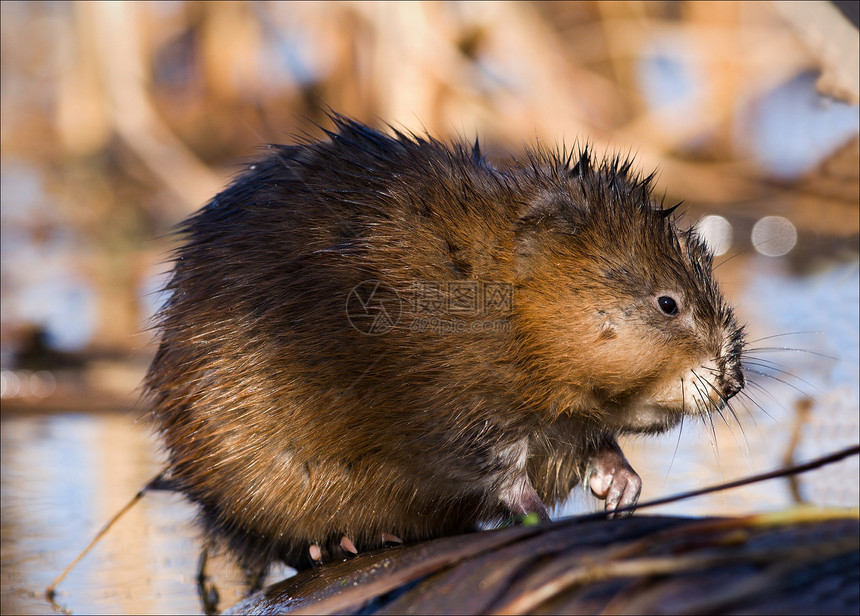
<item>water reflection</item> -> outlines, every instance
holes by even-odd
[[[742,426],[717,420],[713,431],[701,422],[687,422],[682,429],[659,438],[632,439],[622,445],[635,468],[643,475],[645,500],[780,467],[793,432],[798,402],[811,395],[810,420],[803,428],[796,459],[805,460],[856,442],[858,431],[858,284],[858,267],[856,262],[803,278],[790,277],[781,261],[758,256],[741,263],[741,259],[730,261],[720,272],[750,329],[753,346],[802,348],[838,357],[836,361],[808,352],[758,353],[793,376],[770,370],[759,379],[765,390],[749,390],[767,414],[752,404],[739,413]],[[110,517],[161,468],[158,449],[144,427],[125,414],[4,414],[2,418],[2,613],[44,613],[50,609],[41,592]],[[77,613],[199,613],[195,576],[200,544],[192,522],[194,510],[174,494],[148,494],[58,588],[57,602]],[[783,508],[793,503],[788,481],[771,482],[665,506],[660,510],[677,514],[737,514]],[[804,477],[800,487],[803,496],[821,505],[858,506],[858,460],[854,458]],[[221,593],[221,608],[234,604],[242,592],[241,573],[218,557],[211,570]],[[596,506],[590,498],[578,493],[564,514]],[[272,578],[282,577],[287,570],[275,571]],[[772,334],[792,334],[768,339]]]
[[[40,591],[75,555],[93,534],[158,467],[153,447],[139,427],[128,416],[69,414],[31,417],[23,416],[4,418],[2,439],[3,613],[44,613],[48,605],[39,598]],[[190,510],[178,503],[153,499],[130,512],[96,550],[75,569],[60,590],[60,599],[67,593],[74,598],[73,609],[78,612],[151,613],[197,610],[194,602],[177,602],[175,597],[168,600],[147,588],[163,576],[162,559],[183,550],[193,555],[193,532],[184,523],[181,535],[176,522],[189,519]],[[164,551],[167,536],[172,549]],[[193,568],[193,556],[188,564]]]

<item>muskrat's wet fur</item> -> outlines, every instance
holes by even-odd
[[[495,168],[477,148],[396,132],[389,136],[336,115],[327,140],[275,147],[183,225],[167,301],[158,318],[162,342],[145,381],[154,421],[166,444],[172,484],[200,507],[208,536],[226,542],[241,564],[260,572],[276,560],[301,568],[310,565],[309,546],[317,544],[324,559],[343,555],[339,538],[348,536],[361,551],[380,546],[385,532],[409,541],[456,533],[515,514],[538,512],[567,498],[577,484],[588,482],[611,509],[635,503],[641,484],[614,442],[619,433],[662,433],[686,415],[706,415],[742,389],[743,333],[712,278],[710,254],[694,232],[678,230],[673,213],[653,203],[650,179],[636,177],[627,161],[595,161],[586,150],[564,153],[531,152],[526,164]],[[501,291],[501,301],[439,305],[427,315],[427,292],[437,299]],[[374,317],[391,317],[371,331]]]

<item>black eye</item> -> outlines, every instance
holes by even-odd
[[[678,311],[678,307],[676,301],[672,297],[666,296],[662,296],[657,299],[658,304],[660,308],[665,314],[670,315],[675,315]]]

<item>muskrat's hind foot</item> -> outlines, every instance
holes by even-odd
[[[328,541],[323,543],[314,543],[309,546],[308,552],[312,566],[339,560],[345,560],[360,553],[351,538],[342,534],[338,540],[336,535]]]
[[[592,459],[593,470],[588,483],[592,491],[598,498],[605,499],[605,509],[610,513],[609,518],[632,516],[633,509],[616,513],[617,509],[627,507],[635,507],[641,491],[642,480],[632,468],[616,443],[612,442],[596,453]]]
[[[508,509],[512,516],[524,516],[535,513],[541,522],[549,522],[551,519],[545,506],[533,487],[530,481],[526,475],[523,475],[512,482],[512,484],[502,492],[500,499],[503,506]]]

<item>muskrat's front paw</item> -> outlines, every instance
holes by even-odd
[[[612,448],[600,452],[593,460],[594,470],[589,482],[589,486],[597,498],[605,499],[605,507],[606,511],[612,512],[609,517],[626,517],[632,515],[633,510],[614,513],[617,509],[627,507],[635,507],[641,491],[642,483],[641,479],[628,463],[619,449]]]

